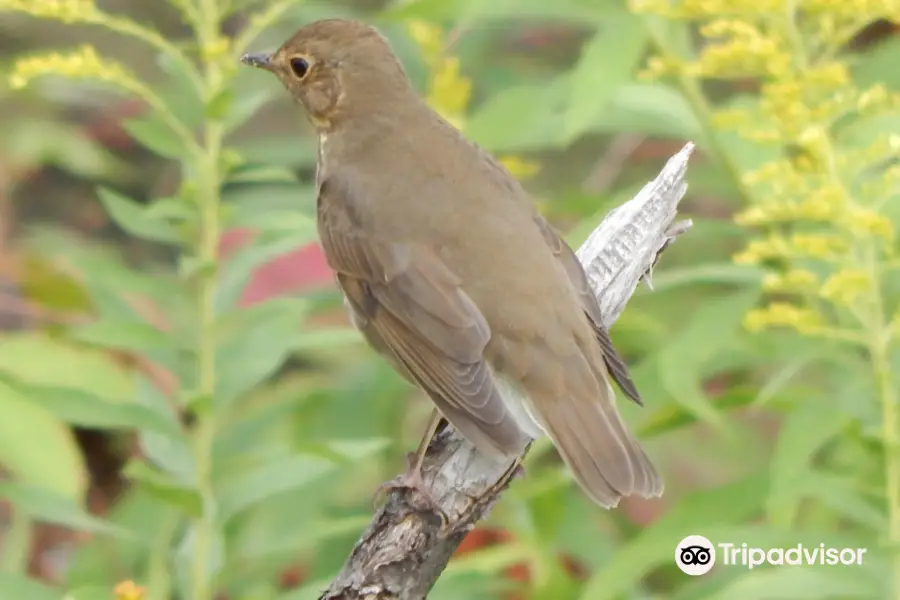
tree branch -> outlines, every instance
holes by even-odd
[[[446,536],[442,534],[441,519],[427,508],[413,490],[394,490],[354,547],[346,564],[319,600],[419,600],[425,598],[468,531],[487,514],[502,490],[495,485],[510,465],[496,463],[482,456],[451,427],[446,426],[433,438],[426,455],[423,471],[426,484],[451,520],[462,516],[462,525]],[[688,188],[684,178],[694,145],[690,143],[670,159],[657,178],[644,187],[636,197],[611,212],[578,250],[577,255],[585,268],[592,288],[599,298],[606,327],[612,326],[641,280],[650,283],[650,274],[661,252],[678,236],[692,227],[690,220],[674,222],[677,206]]]

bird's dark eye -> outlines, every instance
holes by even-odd
[[[291,58],[290,65],[293,72],[299,79],[303,79],[307,74],[309,70],[310,65],[307,59],[300,57]]]

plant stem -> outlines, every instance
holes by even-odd
[[[888,547],[892,557],[891,563],[892,581],[890,593],[893,598],[900,600],[900,423],[898,411],[898,392],[891,373],[891,333],[889,321],[882,295],[882,274],[879,262],[879,253],[875,240],[867,239],[861,248],[871,287],[871,295],[867,312],[872,314],[866,321],[869,353],[879,402],[882,410],[882,442],[884,449],[886,511],[888,515]],[[797,13],[798,1],[788,3],[786,15],[786,33],[793,47],[799,71],[807,71],[813,63],[803,43],[803,37],[797,25]],[[838,166],[837,153],[834,141],[830,135],[826,135],[822,150],[828,175],[849,202],[853,202],[854,196],[844,183]]]
[[[898,413],[898,400],[897,384],[893,381],[891,365],[890,331],[885,314],[884,305],[880,290],[880,279],[874,249],[870,250],[868,264],[874,288],[872,293],[873,315],[870,326],[870,340],[869,349],[879,402],[882,410],[882,440],[885,454],[884,459],[886,508],[888,515],[888,547],[892,557],[891,563],[892,581],[891,597],[900,600],[900,413]]]
[[[204,408],[199,414],[194,440],[198,490],[203,500],[203,513],[194,530],[193,561],[191,573],[191,600],[211,600],[215,592],[216,570],[210,571],[217,531],[213,485],[213,444],[216,426],[214,413],[216,378],[216,357],[217,341],[215,303],[218,251],[220,236],[219,210],[221,175],[219,168],[223,137],[223,128],[220,122],[207,117],[204,128],[202,145],[203,150],[196,166],[200,228],[198,255],[200,266],[197,294],[197,312],[199,324],[197,345],[198,377],[198,396]],[[196,32],[201,49],[205,95],[207,102],[216,96],[222,84],[221,57],[212,51],[220,36],[221,16],[217,0],[198,0],[198,18]]]

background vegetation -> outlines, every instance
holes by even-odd
[[[530,456],[527,477],[515,483],[485,523],[469,537],[430,597],[535,599],[900,598],[900,329],[897,225],[900,218],[900,37],[900,7],[888,0],[655,0],[629,6],[615,0],[416,0],[405,2],[268,0],[0,0],[0,440],[2,535],[0,598],[34,600],[161,599],[298,600],[317,597],[372,514],[371,493],[402,467],[402,454],[414,447],[430,408],[350,332],[314,241],[312,177],[316,147],[306,124],[274,78],[237,65],[242,51],[274,48],[298,26],[324,16],[361,16],[383,27],[424,95],[471,137],[502,156],[576,246],[610,208],[630,197],[686,139],[697,143],[683,212],[695,220],[695,229],[667,251],[654,277],[655,292],[641,289],[612,332],[648,404],[644,410],[622,405],[668,482],[661,501],[630,500],[611,513],[594,508],[580,495],[546,443]],[[705,577],[689,578],[673,566],[673,547],[687,534],[766,547],[803,544],[869,548],[860,567],[718,568]]]

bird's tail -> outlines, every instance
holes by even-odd
[[[543,427],[554,443],[563,459],[572,472],[581,488],[599,505],[609,508],[616,507],[623,496],[638,495],[646,498],[660,496],[664,490],[662,479],[633,435],[628,431],[616,409],[613,392],[604,376],[598,383],[602,389],[601,397],[575,394],[542,404],[541,419]]]

